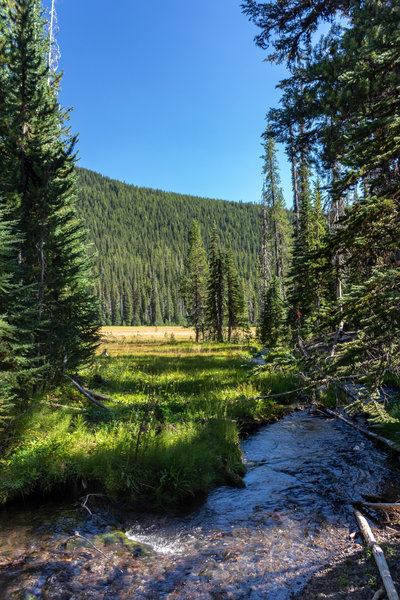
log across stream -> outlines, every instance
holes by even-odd
[[[80,599],[167,600],[257,599],[285,600],[302,588],[313,572],[331,560],[342,542],[355,527],[352,504],[364,495],[379,494],[380,481],[398,476],[385,453],[357,431],[336,420],[328,420],[298,411],[276,423],[263,428],[243,442],[243,452],[248,468],[243,489],[224,487],[215,490],[201,507],[186,516],[132,515],[123,522],[93,521],[88,512],[64,506],[45,506],[31,510],[9,510],[1,512],[0,549],[0,588],[4,598],[15,600],[50,598],[54,600]],[[66,542],[75,531],[90,540],[92,544]],[[107,560],[93,548],[94,544],[113,560]]]

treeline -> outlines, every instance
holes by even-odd
[[[275,266],[273,278],[267,274],[266,291],[264,295],[264,340],[272,343],[283,337],[289,338],[303,357],[307,357],[316,368],[313,375],[314,379],[349,375],[377,385],[389,373],[399,376],[400,358],[400,160],[400,6],[397,1],[363,0],[320,0],[314,3],[243,0],[242,9],[261,30],[255,41],[259,46],[269,50],[269,60],[286,63],[290,75],[279,84],[282,91],[280,107],[268,111],[269,126],[264,135],[266,146],[266,206],[274,212],[274,247],[270,264]],[[268,158],[273,138],[284,144],[291,163],[293,179],[293,205],[295,216],[292,268],[285,274],[279,267],[279,257],[285,247],[277,210],[277,185],[272,162]],[[304,342],[312,336],[320,338],[319,348],[325,348],[325,356],[314,352],[312,362]],[[330,30],[316,41],[314,34],[323,21],[332,23]],[[336,346],[343,328],[353,331],[347,342]],[[329,334],[336,329],[336,335],[330,339]]]
[[[258,259],[259,253],[260,205],[239,203],[188,196],[124,184],[85,169],[78,169],[80,192],[79,212],[88,226],[90,238],[94,245],[94,259],[98,276],[94,291],[101,302],[101,319],[104,324],[143,325],[186,324],[188,314],[181,291],[180,283],[189,249],[189,241],[193,220],[197,221],[201,229],[203,245],[208,249],[211,243],[212,229],[215,222],[222,247],[227,248],[228,243],[232,250],[232,259],[237,270],[250,322],[255,323],[258,317]]]
[[[249,332],[248,321],[248,313],[246,309],[244,293],[234,264],[232,250],[229,243],[226,249],[220,246],[216,224],[213,225],[212,238],[207,258],[207,254],[202,243],[200,226],[195,219],[191,227],[189,252],[181,279],[181,294],[184,301],[188,323],[195,328],[196,342],[200,341],[200,333],[203,339],[207,337],[219,342],[227,341],[231,343],[233,334],[239,331],[243,334]]]

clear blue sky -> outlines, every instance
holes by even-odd
[[[240,0],[121,0],[114,3],[104,0],[56,0],[60,32],[57,37],[61,52],[60,68],[64,70],[60,100],[63,105],[75,107],[71,119],[72,130],[80,134],[79,149],[80,165],[128,183],[182,193],[240,201],[259,202],[262,182],[261,139],[267,109],[277,104],[280,94],[274,87],[285,74],[283,68],[263,62],[265,55],[252,41],[257,30],[240,11]],[[280,151],[281,175],[287,203],[291,204],[290,174],[285,154]]]

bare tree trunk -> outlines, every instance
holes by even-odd
[[[333,198],[331,210],[332,210],[332,231],[335,231],[340,226],[339,222],[345,211],[345,204],[343,196]],[[336,270],[336,298],[341,299],[343,295],[343,286],[342,281],[341,266],[343,262],[343,255],[338,252],[334,258],[334,263]],[[340,179],[340,166],[337,160],[335,161],[332,168],[332,177],[333,183]]]

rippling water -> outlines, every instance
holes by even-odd
[[[187,516],[180,518],[140,515],[125,528],[129,538],[140,543],[148,553],[128,556],[124,550],[106,549],[113,556],[114,566],[86,547],[86,559],[56,545],[78,524],[65,522],[65,514],[56,516],[51,520],[38,517],[36,525],[20,514],[16,523],[3,523],[3,548],[6,528],[13,531],[14,543],[8,545],[8,557],[15,555],[3,568],[4,598],[40,598],[65,599],[78,598],[196,600],[262,599],[285,600],[303,585],[312,572],[331,557],[341,540],[348,535],[351,517],[351,504],[363,494],[377,493],[379,482],[391,473],[384,454],[358,432],[337,421],[330,421],[301,412],[293,414],[251,436],[241,445],[248,469],[245,479],[246,489],[223,487],[215,490],[201,508]],[[10,568],[27,555],[26,564],[29,568],[14,569],[21,582],[21,589],[10,584]],[[59,558],[50,565],[42,556],[51,557],[50,544]],[[90,539],[90,527],[86,524],[81,528]],[[63,561],[71,560],[69,571]],[[17,595],[23,589],[25,595]]]

